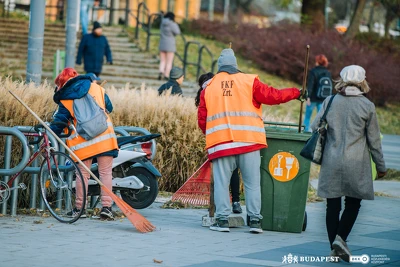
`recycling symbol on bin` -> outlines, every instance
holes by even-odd
[[[269,163],[269,171],[272,177],[279,181],[283,182],[287,182],[295,178],[297,175],[299,171],[299,162],[297,158],[295,156],[288,152],[279,152],[274,155],[271,159]]]

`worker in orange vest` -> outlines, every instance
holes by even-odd
[[[300,90],[296,88],[291,88],[279,90],[260,82],[257,75],[245,74],[238,70],[237,62],[233,49],[223,49],[218,60],[218,73],[211,79],[205,82],[204,86],[205,90],[201,91],[198,113],[198,125],[206,136],[206,147],[209,159],[213,161],[214,189],[214,196],[216,208],[216,222],[210,226],[210,230],[225,232],[229,232],[229,224],[227,218],[231,213],[228,186],[233,171],[239,166],[245,187],[247,213],[250,218],[250,233],[262,233],[261,222],[262,217],[260,213],[261,205],[260,172],[260,150],[267,147],[265,130],[262,115],[262,104],[275,105],[287,102],[300,97]]]
[[[76,130],[77,127],[77,121],[74,115],[74,99],[79,99],[88,94],[93,97],[96,102],[106,113],[110,113],[113,108],[111,103],[103,88],[93,81],[98,80],[94,74],[80,75],[72,68],[66,68],[55,78],[56,90],[53,99],[58,105],[58,109],[54,116],[53,122],[50,126],[53,131],[57,134],[61,134],[65,126],[56,123],[61,122],[70,124],[73,123]],[[118,156],[118,146],[116,137],[110,117],[107,115],[107,129],[102,133],[90,140],[87,140],[73,130],[71,136],[67,138],[66,143],[68,146],[85,165],[90,168],[92,163],[93,158],[96,158],[99,168],[100,179],[109,190],[112,190],[112,168],[113,158]],[[102,190],[101,195],[102,208],[100,214],[100,218],[104,220],[113,220],[114,218],[111,207],[113,203],[112,198]],[[73,217],[84,207],[86,203],[82,203],[84,193],[80,190],[81,186],[77,185],[76,200],[75,206],[73,210],[66,214]],[[78,166],[81,172],[85,182],[86,192],[88,192],[88,181],[90,177],[89,173],[82,166]],[[80,218],[87,217],[84,212]],[[77,183],[81,180],[77,179]]]

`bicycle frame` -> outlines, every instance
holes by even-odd
[[[36,150],[34,154],[30,156],[28,162],[23,169],[19,172],[13,175],[8,182],[7,185],[11,188],[13,182],[25,169],[27,167],[41,154],[43,153],[47,163],[49,171],[51,167],[50,160],[50,145],[48,137],[46,133],[24,133],[25,136],[30,137],[43,137],[44,141],[40,147]]]

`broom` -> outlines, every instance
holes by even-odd
[[[210,187],[211,167],[211,162],[207,159],[195,173],[174,193],[172,197],[172,201],[181,201],[182,203],[189,204],[196,206],[204,206],[209,204]]]
[[[43,126],[46,130],[50,132],[57,140],[72,156],[78,160],[78,161],[90,174],[99,184],[106,194],[110,196],[124,214],[136,228],[140,232],[151,232],[155,230],[155,226],[151,224],[148,220],[131,207],[116,195],[103,184],[91,171],[74,153],[50,128],[50,127],[41,120],[36,113],[31,110],[20,98],[10,91],[8,92],[21,103]]]

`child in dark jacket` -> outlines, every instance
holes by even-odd
[[[165,92],[164,91],[168,90],[172,87],[171,94],[174,95],[182,95],[182,91],[181,87],[180,87],[183,82],[184,78],[183,70],[177,67],[172,68],[172,69],[170,73],[170,77],[167,83],[163,84],[158,90],[160,96],[161,95]]]

